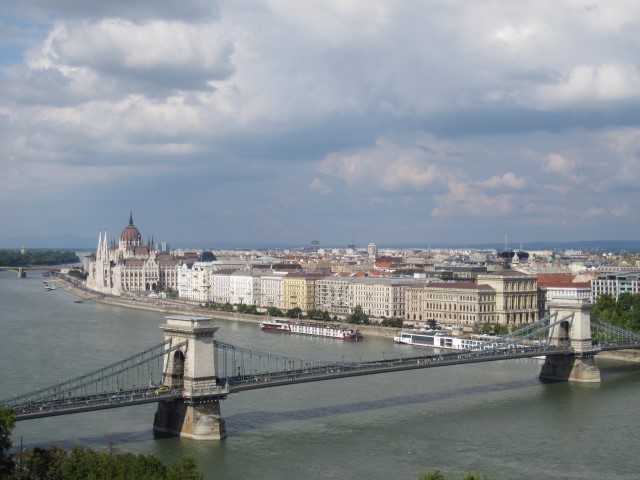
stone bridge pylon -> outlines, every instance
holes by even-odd
[[[557,319],[566,319],[550,331],[550,344],[567,348],[567,354],[557,354],[547,355],[540,374],[540,378],[554,380],[596,383],[601,381],[599,369],[595,366],[594,357],[597,353],[593,346],[591,328],[591,309],[593,305],[587,299],[579,298],[561,298],[552,300],[549,305],[551,314],[557,313]]]
[[[219,327],[213,326],[213,318],[179,315],[165,317],[168,322],[160,327],[164,333],[165,340],[172,340],[173,346],[186,341],[184,346],[164,358],[163,388],[182,389],[182,398],[160,401],[154,420],[154,430],[199,440],[220,440],[226,436],[225,423],[220,410],[220,402],[228,395],[228,387],[219,385],[214,357],[214,335]]]

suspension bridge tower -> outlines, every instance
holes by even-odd
[[[226,436],[225,423],[220,411],[220,402],[228,395],[228,387],[219,385],[215,366],[213,337],[219,327],[213,326],[213,318],[181,315],[166,317],[167,323],[160,327],[164,333],[165,340],[171,340],[173,345],[184,343],[183,347],[164,357],[163,385],[171,389],[182,389],[183,397],[159,402],[154,421],[154,430],[198,440],[221,440]]]
[[[600,372],[594,361],[595,354],[592,343],[591,322],[591,309],[593,305],[585,298],[555,298],[549,302],[550,313],[557,313],[559,319],[566,318],[550,332],[550,344],[557,346],[572,347],[573,353],[564,355],[547,355],[540,374],[540,378],[555,380],[596,383],[601,381]]]

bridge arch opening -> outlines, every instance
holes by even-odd
[[[172,386],[180,386],[183,384],[185,364],[185,356],[182,350],[177,350],[173,355],[172,362],[172,366],[170,372],[169,371]]]
[[[559,329],[558,335],[561,342],[569,342],[570,340],[570,332],[571,324],[570,322],[565,320],[558,325]]]

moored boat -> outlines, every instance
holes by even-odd
[[[475,338],[448,336],[440,332],[431,333],[415,332],[398,332],[394,337],[394,342],[418,346],[456,350],[468,350],[490,348],[496,344]]]
[[[292,322],[280,320],[268,320],[261,323],[261,330],[270,332],[298,334],[325,337],[353,341],[358,341],[363,339],[362,335],[360,331],[354,328],[345,327],[338,324],[329,324],[309,322]]]

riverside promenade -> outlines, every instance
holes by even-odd
[[[166,314],[181,314],[214,317],[218,319],[259,324],[266,317],[234,312],[227,312],[204,308],[197,302],[182,299],[178,300],[170,299],[157,299],[140,296],[132,297],[120,297],[105,295],[77,286],[74,279],[62,276],[54,276],[50,278],[58,288],[62,288],[85,301],[91,301],[128,308],[160,312]],[[617,350],[619,351],[600,352],[597,357],[598,360],[609,360],[630,363],[640,363],[640,351],[636,350]],[[358,325],[358,329],[366,336],[386,337],[391,339],[398,330],[397,328],[383,327],[375,325]]]
[[[49,278],[57,287],[65,290],[85,301],[91,301],[114,306],[158,312],[168,314],[182,314],[198,316],[207,316],[225,320],[260,324],[266,316],[220,311],[202,307],[199,302],[186,300],[149,298],[144,296],[126,297],[120,297],[101,294],[76,285],[74,279],[60,275]],[[358,325],[357,328],[365,335],[392,338],[398,329],[373,325]]]

